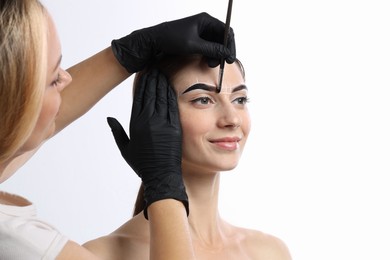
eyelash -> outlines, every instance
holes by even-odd
[[[192,101],[190,102],[194,104],[199,102],[202,101],[206,101],[206,100],[210,102],[211,101],[213,101],[208,97],[200,97],[198,98],[197,98],[193,100],[190,100]]]
[[[62,80],[62,76],[61,73],[58,73],[57,77],[51,84],[51,86],[55,87],[59,84],[60,84]]]
[[[234,100],[234,101],[238,100],[242,100],[240,101],[241,103],[239,104],[244,104],[244,105],[248,103],[249,103],[250,99],[247,97],[240,97]]]
[[[200,97],[198,98],[197,98],[193,100],[191,100],[192,105],[193,104],[197,103],[201,101],[207,101],[209,102],[212,101],[211,98],[207,97]],[[240,100],[239,103],[240,104],[244,105],[248,103],[250,101],[248,97],[239,97],[232,101],[234,102]],[[206,103],[208,104],[210,103]]]

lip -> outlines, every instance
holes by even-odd
[[[223,137],[225,138],[221,138],[209,140],[210,143],[214,144],[217,148],[228,151],[233,151],[239,149],[239,143],[241,139],[242,138],[236,137]]]

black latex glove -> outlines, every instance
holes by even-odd
[[[227,47],[223,47],[224,31],[225,24],[206,13],[201,13],[196,15],[164,23],[154,26],[138,30],[118,40],[113,40],[111,44],[114,54],[119,62],[131,73],[140,71],[147,65],[161,58],[165,55],[177,55],[200,54],[208,58],[208,63],[210,67],[215,67],[219,64],[221,59],[225,59],[227,63],[231,64],[235,61],[236,53],[234,35],[233,29],[231,27],[228,36],[228,40]]]
[[[154,202],[160,200],[170,198],[176,199],[182,201],[186,208],[188,216],[188,199],[183,182],[181,171],[181,158],[182,154],[181,149],[182,135],[177,103],[176,96],[173,89],[169,85],[164,75],[155,70],[143,75],[140,79],[135,91],[130,122],[130,139],[119,122],[114,118],[106,118],[111,129],[118,147],[123,157],[142,180],[145,188],[144,194],[145,204],[144,215],[147,220],[147,207]]]

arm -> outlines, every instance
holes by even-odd
[[[149,225],[149,233],[150,241],[146,247],[149,247],[149,260],[195,260],[194,252],[190,235],[189,226],[185,208],[181,202],[173,199],[164,199],[155,202],[148,207]],[[125,242],[120,238],[115,236],[114,237],[108,236],[90,241],[82,245],[101,259],[123,259],[130,255],[124,255],[122,250],[132,250],[133,247],[144,246],[144,241],[140,244],[129,241]],[[130,259],[141,259],[139,254],[135,253],[135,255],[131,254]],[[68,249],[80,250],[76,245]],[[76,254],[82,254],[85,253],[81,251]],[[70,258],[62,258],[65,259],[72,259]],[[132,235],[126,232],[130,236]],[[90,258],[84,258],[88,260]]]
[[[166,55],[176,55],[201,54],[209,59],[209,65],[216,67],[221,59],[225,59],[229,63],[234,62],[236,53],[233,29],[229,31],[227,48],[221,44],[224,36],[224,23],[205,13],[200,14],[138,30],[120,39],[112,41],[111,48],[107,48],[88,59],[68,69],[73,81],[62,93],[63,101],[56,124],[57,126],[56,133],[84,114],[106,94],[132,74],[139,71],[156,60]],[[217,42],[219,38],[221,43]]]
[[[62,93],[62,102],[56,124],[56,134],[75,120],[84,114],[103,97],[116,86],[129,77],[130,75],[119,63],[114,56],[111,48],[109,47],[89,58],[73,66],[67,70],[73,78],[72,82]]]
[[[195,259],[194,249],[190,237],[189,224],[185,208],[181,202],[173,199],[166,199],[155,202],[148,207],[148,212],[150,228],[150,259],[157,260],[167,259],[168,255],[170,260],[180,260],[185,259],[190,260]]]
[[[124,158],[142,180],[145,189],[143,194],[145,203],[144,214],[145,218],[149,220],[150,230],[150,253],[151,259],[194,259],[194,252],[191,239],[189,225],[187,217],[189,208],[188,199],[183,182],[181,170],[181,160],[182,156],[181,147],[182,136],[176,95],[164,75],[155,70],[142,75],[135,89],[130,125],[130,138],[117,120],[113,118],[108,118],[108,123],[111,128],[114,138],[121,153]]]
[[[68,69],[73,79],[70,85],[65,88],[61,93],[62,101],[59,113],[56,122],[56,134],[85,113],[105,95],[111,90],[131,75],[118,62],[113,54],[112,49],[109,47],[89,58],[75,65]],[[0,183],[3,182],[33,156],[40,147],[20,155],[12,160],[4,170],[1,175],[0,179]]]

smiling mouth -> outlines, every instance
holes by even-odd
[[[228,151],[233,151],[239,149],[240,145],[239,144],[240,138],[222,138],[224,139],[211,140],[210,142],[216,146],[217,148]]]

